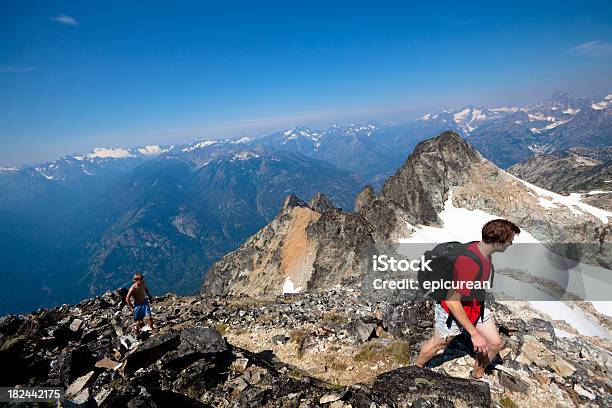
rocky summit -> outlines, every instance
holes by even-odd
[[[486,382],[467,379],[473,359],[469,337],[460,336],[424,370],[412,365],[420,345],[432,332],[432,306],[426,301],[395,303],[373,301],[353,288],[336,287],[322,291],[281,296],[266,300],[244,296],[206,296],[182,297],[170,294],[156,298],[152,304],[157,333],[152,335],[148,326],[133,334],[131,312],[123,301],[124,289],[83,301],[77,305],[41,310],[30,314],[5,316],[0,321],[1,384],[27,386],[61,386],[67,390],[63,407],[332,407],[510,407],[575,406],[606,407],[612,404],[610,376],[612,355],[606,342],[563,331],[524,304],[490,301],[505,343],[492,374],[504,387],[503,393],[491,393]]]

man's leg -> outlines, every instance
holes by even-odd
[[[143,324],[143,320],[136,320],[133,325],[133,332],[136,334],[138,334]]]
[[[426,365],[428,361],[435,356],[437,352],[445,348],[447,344],[451,342],[454,336],[447,336],[446,338],[442,338],[435,330],[432,337],[424,343],[416,360],[415,365],[422,368]]]
[[[150,327],[152,331],[153,334],[157,333],[156,332],[156,331],[153,324],[153,320],[151,315],[149,315],[145,318],[147,322],[147,323]]]
[[[476,326],[477,329],[486,340],[489,350],[488,354],[477,353],[476,360],[472,374],[473,377],[478,378],[482,377],[486,368],[495,357],[500,350],[504,347],[503,342],[500,336],[493,316],[489,316],[489,318],[483,322],[478,322]]]

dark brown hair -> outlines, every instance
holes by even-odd
[[[486,243],[507,243],[514,234],[520,234],[520,228],[510,221],[503,219],[496,219],[488,222],[482,227],[482,240]]]
[[[142,273],[138,272],[136,272],[133,277],[133,280],[143,280],[143,276]]]

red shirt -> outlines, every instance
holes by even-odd
[[[454,281],[475,281],[479,270],[478,264],[469,257],[461,255],[457,257],[454,267],[453,275]],[[478,318],[481,311],[481,306],[479,300],[475,298],[470,300],[465,300],[461,302],[468,318],[473,324]],[[491,271],[491,261],[490,256],[488,259],[483,256],[478,247],[478,242],[474,242],[466,248],[476,254],[481,260],[483,267],[483,273],[481,281],[484,282],[488,281]],[[471,290],[465,287],[454,290],[464,296],[470,296]],[[447,313],[450,312],[446,303],[443,299],[441,305]]]

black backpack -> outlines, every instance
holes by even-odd
[[[447,291],[443,288],[432,291],[424,290],[425,282],[429,282],[429,287],[431,286],[431,282],[443,280],[444,281],[452,281],[454,265],[457,257],[461,255],[466,256],[475,261],[479,267],[479,272],[474,282],[482,280],[483,270],[483,266],[479,257],[473,252],[466,248],[476,241],[465,243],[454,241],[439,244],[432,249],[424,253],[425,260],[432,260],[427,264],[432,271],[420,269],[417,276],[422,296],[427,296],[439,302],[446,299]],[[477,298],[484,301],[484,290],[472,290],[472,295],[465,299]],[[491,286],[493,282],[494,270],[492,265],[491,270]]]

